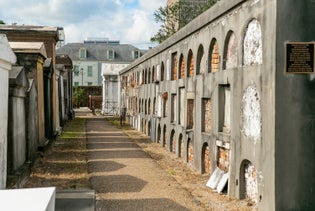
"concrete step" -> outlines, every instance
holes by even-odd
[[[95,211],[95,190],[85,189],[83,190],[59,190],[56,192],[56,196],[55,211]]]

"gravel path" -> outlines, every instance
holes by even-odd
[[[175,179],[164,170],[133,141],[120,130],[113,126],[103,118],[87,118],[86,127],[88,146],[88,166],[92,187],[96,192],[96,211],[119,210],[182,210],[205,210],[199,203],[194,201],[192,196],[180,185],[176,181]]]

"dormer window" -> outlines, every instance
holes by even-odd
[[[79,54],[80,59],[85,59],[87,57],[87,53],[85,48],[81,48],[80,47]]]
[[[140,51],[136,50],[134,50],[133,53],[133,58],[136,59],[140,57],[141,56]]]
[[[107,51],[107,59],[112,60],[114,59],[115,55],[115,54],[114,50],[111,49]]]

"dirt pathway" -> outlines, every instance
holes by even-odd
[[[88,166],[92,187],[96,192],[96,210],[185,210],[205,210],[199,203],[194,201],[192,196],[182,187],[177,183],[175,179],[164,170],[132,140],[125,135],[122,131],[113,126],[103,118],[88,118],[86,122],[86,126],[88,149]]]

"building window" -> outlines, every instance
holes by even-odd
[[[79,82],[74,82],[74,86],[79,86]]]
[[[88,77],[92,77],[93,75],[92,70],[92,66],[88,66],[88,70],[87,75]]]
[[[74,75],[75,76],[79,76],[79,66],[78,65],[74,65],[74,71],[73,69]]]
[[[82,60],[83,59],[87,57],[86,53],[86,49],[85,48],[81,48],[79,51],[79,56]]]
[[[107,57],[109,60],[113,60],[115,55],[115,54],[114,50],[108,50],[107,53]]]
[[[141,54],[140,55],[140,51],[135,50],[134,52],[133,50],[133,58],[135,59],[139,58]]]
[[[88,87],[89,86],[92,86],[94,84],[91,82],[87,82]]]

